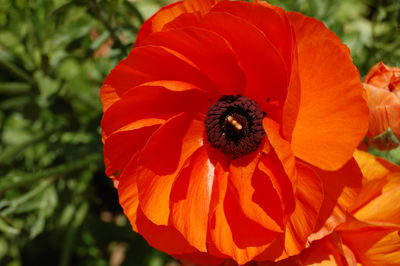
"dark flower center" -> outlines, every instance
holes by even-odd
[[[265,113],[258,107],[257,103],[245,96],[224,95],[208,109],[208,112],[205,119],[205,127],[208,141],[210,142],[211,146],[222,151],[224,153],[234,159],[250,153],[256,150],[261,143],[265,135],[265,132],[262,124]]]

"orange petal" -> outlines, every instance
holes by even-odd
[[[384,132],[388,129],[389,125],[389,120],[388,113],[386,108],[387,106],[397,102],[396,96],[389,91],[381,88],[376,87],[372,85],[363,83],[366,93],[368,101],[368,105],[370,112],[368,137],[374,137]]]
[[[193,14],[184,14],[165,26],[168,30],[191,26],[196,27],[203,27],[220,35],[227,41],[234,51],[237,56],[239,64],[244,71],[247,78],[246,95],[255,100],[260,106],[264,110],[271,113],[268,102],[276,102],[281,106],[286,98],[286,93],[290,71],[286,67],[285,61],[273,45],[261,30],[254,25],[244,19],[225,12],[216,12],[212,11],[201,18]],[[244,46],[243,43],[244,38],[248,40]]]
[[[354,159],[352,159],[337,171],[323,171],[314,167],[314,170],[320,177],[322,181],[324,194],[324,198],[315,229],[315,233],[310,236],[308,240],[312,241],[320,239],[329,234],[339,225],[343,223],[346,219],[346,212],[355,201],[359,194],[362,181],[362,174],[357,164]]]
[[[117,94],[115,89],[109,85],[108,84],[104,84],[100,89],[100,98],[102,102],[103,109],[103,113],[104,112],[114,103],[120,99],[119,95]]]
[[[346,161],[350,159],[354,150],[366,133],[368,125],[368,110],[363,96],[363,91],[357,69],[353,64],[347,47],[340,43],[339,39],[320,22],[312,18],[306,17],[298,13],[290,12],[289,17],[294,27],[298,46],[298,50],[301,91],[300,108],[292,138],[292,146],[296,157],[325,170],[335,170],[344,165]]]
[[[263,125],[266,132],[268,139],[280,160],[285,171],[292,183],[296,183],[296,175],[295,171],[296,167],[296,161],[290,143],[281,137],[280,132],[280,128],[279,124],[272,120],[267,117],[265,117],[263,121]]]
[[[242,67],[247,79],[246,96],[256,101],[262,109],[268,98],[272,101],[277,101],[283,103],[286,97],[286,93],[288,82],[284,61],[280,55],[263,33],[255,26],[243,19],[226,13],[215,12],[211,12],[204,16],[201,26],[215,32],[223,37],[231,46],[236,55],[239,63]],[[246,39],[245,43],[242,41]]]
[[[370,222],[379,222],[396,224],[400,225],[400,216],[398,215],[400,206],[397,202],[396,198],[399,198],[400,178],[400,167],[385,160],[374,156],[366,152],[356,151],[354,156],[362,171],[364,176],[363,185],[360,195],[355,203],[351,206],[350,210],[359,220]]]
[[[297,168],[298,178],[296,196],[296,207],[289,220],[289,222],[286,228],[285,241],[285,247],[286,251],[289,256],[295,255],[301,252],[305,248],[307,239],[313,231],[316,224],[318,215],[324,198],[322,183],[319,176],[308,166],[303,163],[297,163]]]
[[[132,89],[125,93],[123,97],[106,111],[103,116],[102,123],[102,129],[105,136],[106,136],[124,127],[127,131],[127,124],[129,129],[134,129],[139,127],[132,124],[134,122],[139,123],[140,126],[144,126],[148,123],[153,124],[155,118],[162,121],[180,112],[205,112],[208,104],[208,99],[205,93],[193,85],[187,83],[174,81],[159,81],[157,82],[147,83],[148,85],[139,86]]]
[[[300,258],[302,265],[307,265],[342,266],[348,265],[346,259],[342,250],[342,244],[340,239],[335,233],[323,239],[312,243],[311,247],[305,250],[301,253]]]
[[[234,160],[230,165],[229,183],[232,187],[232,189],[237,196],[241,209],[247,218],[267,229],[278,232],[282,232],[283,224],[283,215],[279,196],[277,194],[268,176],[257,168],[260,158],[259,153],[254,153],[247,156]]]
[[[157,125],[153,126],[145,127],[137,130],[124,131],[118,132],[113,134],[105,140],[104,147],[104,157],[106,169],[106,174],[109,176],[113,176],[117,171],[121,173],[125,166],[132,157],[138,151],[143,147],[147,140],[151,135],[158,127]]]
[[[363,265],[400,265],[400,237],[398,233],[398,229],[383,228],[377,227],[368,227],[357,230],[340,232],[340,235],[345,245],[353,252],[357,259],[357,261]]]
[[[367,75],[365,76],[363,80],[364,82],[385,90],[389,91],[390,90],[397,90],[400,83],[400,68],[398,67],[390,67],[386,65],[382,62],[379,62],[371,68]]]
[[[185,162],[195,151],[203,145],[203,138],[204,128],[203,121],[187,114],[180,114],[173,117],[169,120],[153,134],[146,144],[142,151],[138,160],[137,179],[140,203],[143,212],[149,220],[158,225],[167,225],[170,212],[169,208],[171,188],[177,176]]]
[[[211,196],[212,186],[214,178],[214,167],[209,158],[206,149],[203,147],[194,153],[190,160],[182,170],[175,182],[171,194],[171,222],[175,227],[185,238],[189,243],[200,251],[207,252],[206,242],[208,227],[209,207]]]
[[[182,55],[167,48],[159,46],[144,46],[132,49],[128,57],[120,62],[110,73],[104,82],[103,86],[105,91],[102,95],[114,95],[122,96],[128,90],[143,83],[158,80],[174,80],[186,82],[203,89],[211,92],[217,90],[211,82],[189,59]],[[106,97],[103,101],[109,101]]]
[[[177,2],[164,7],[160,10],[154,15],[145,22],[143,24],[140,30],[139,30],[135,45],[136,46],[140,44],[147,36],[153,32],[157,32],[162,30],[165,24],[170,22],[179,16],[185,13],[190,13],[194,12],[205,13],[209,11],[212,7],[219,0],[187,0]]]
[[[137,165],[137,158],[138,153],[136,153],[134,157],[132,157],[127,166],[121,174],[118,183],[118,193],[120,205],[122,206],[124,212],[131,224],[133,228],[133,230],[137,232],[138,230],[136,223],[137,213],[139,201],[136,178],[135,174]]]
[[[240,240],[251,240],[250,236],[244,236],[244,239],[236,239],[240,236],[236,234],[234,237],[232,226],[237,230],[245,231],[251,233],[251,237],[258,233],[262,233],[255,239],[258,241],[263,239],[259,239],[265,236],[265,229],[261,228],[260,226],[249,220],[240,212],[240,207],[236,205],[235,208],[237,208],[235,213],[230,212],[232,209],[226,209],[232,206],[232,204],[237,203],[237,199],[232,199],[232,192],[227,192],[232,189],[227,189],[228,185],[228,171],[221,167],[216,167],[216,171],[214,180],[212,197],[210,210],[214,213],[210,216],[209,237],[212,243],[209,247],[210,254],[221,253],[233,258],[238,264],[243,264],[251,260],[256,256],[264,251],[268,245],[238,246],[241,244]],[[227,212],[231,223],[228,223]],[[233,215],[237,215],[237,217],[230,217]],[[268,238],[263,240],[267,242]]]
[[[387,106],[386,109],[388,114],[389,120],[389,125],[392,131],[398,140],[400,141],[400,96],[398,99],[398,103]]]
[[[137,225],[138,233],[142,235],[151,246],[161,251],[165,252],[169,254],[180,254],[193,253],[197,251],[194,247],[190,246],[186,240],[173,226],[169,226],[157,225],[151,222],[142,211],[139,206],[137,213]]]
[[[373,222],[390,223],[400,225],[400,175],[396,179],[397,185],[385,191],[380,195],[373,199],[372,199],[366,204],[355,212],[354,215],[358,220],[369,222]]]
[[[220,94],[229,95],[243,94],[246,82],[246,78],[243,73],[232,50],[221,36],[211,31],[195,27],[187,27],[182,29],[165,32],[152,33],[142,44],[145,45],[153,45],[166,47],[186,56],[214,83]]]
[[[291,28],[287,17],[282,13],[278,13],[273,9],[269,7],[261,5],[257,2],[248,3],[239,1],[233,2],[225,1],[221,1],[212,8],[212,11],[223,12],[227,12],[233,15],[244,19],[262,31],[268,39],[281,55],[285,62],[287,74],[290,74],[291,63],[292,59],[292,46],[293,44]]]
[[[297,46],[293,46],[293,58],[292,62],[290,79],[288,89],[287,97],[283,108],[282,121],[282,133],[286,140],[292,141],[291,140],[294,128],[296,124],[298,114],[300,106],[301,89],[300,78],[298,63]]]

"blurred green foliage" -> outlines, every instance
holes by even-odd
[[[119,206],[117,194],[110,181],[104,174],[100,123],[102,111],[99,95],[99,88],[110,70],[127,55],[135,39],[137,31],[142,22],[167,2],[160,0],[13,0],[0,0],[0,244],[0,265],[147,265],[156,266],[166,264],[175,265],[171,258],[149,247],[143,239],[132,231]],[[400,0],[303,0],[291,1],[271,0],[270,3],[283,6],[287,10],[298,11],[321,20],[341,38],[350,48],[361,75],[365,75],[369,68],[380,60],[390,65],[400,66]],[[398,150],[391,153],[380,154],[400,163],[400,155]]]

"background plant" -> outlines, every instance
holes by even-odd
[[[170,257],[149,247],[141,237],[133,232],[118,203],[118,198],[110,180],[104,174],[100,123],[102,112],[99,96],[99,89],[108,72],[129,53],[142,22],[168,1],[158,0],[0,0],[0,265],[162,265],[175,263]],[[350,47],[354,61],[363,77],[370,67],[382,59],[386,64],[400,66],[400,3],[396,0],[302,0],[292,1],[270,0],[272,4],[280,5],[289,10],[298,11],[321,20]],[[389,152],[371,151],[400,164],[400,149]]]

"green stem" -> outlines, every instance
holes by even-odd
[[[32,77],[24,71],[22,70],[12,63],[7,61],[0,57],[0,65],[2,65],[11,72],[18,77],[28,82],[33,85],[35,83]]]
[[[21,186],[26,186],[33,182],[47,177],[64,175],[68,173],[82,168],[92,163],[96,162],[96,163],[100,162],[101,156],[97,154],[93,154],[81,160],[54,167],[54,168],[47,169],[37,173],[29,174],[23,176],[25,177],[14,181],[7,179],[0,183],[0,191],[3,191],[20,187]]]

